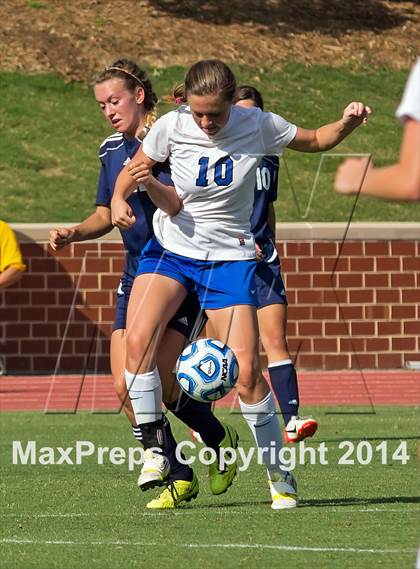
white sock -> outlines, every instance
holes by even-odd
[[[162,417],[162,388],[159,373],[157,367],[149,372],[141,374],[134,374],[125,369],[125,378],[128,391],[135,416],[137,425],[155,422]]]
[[[242,413],[252,432],[259,449],[268,449],[262,454],[262,458],[267,469],[269,480],[279,480],[279,473],[283,479],[285,472],[281,467],[281,462],[279,456],[279,452],[282,447],[282,434],[276,411],[274,399],[271,390],[264,399],[258,403],[254,404],[250,404],[244,403],[239,397],[239,401]]]

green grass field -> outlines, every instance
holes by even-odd
[[[94,206],[99,162],[97,156],[99,144],[111,131],[107,126],[94,100],[92,89],[76,83],[66,83],[58,77],[0,72],[3,108],[0,118],[1,137],[0,142],[0,195],[2,206],[1,217],[10,222],[43,222],[78,221],[90,214]],[[376,164],[385,166],[396,159],[401,138],[401,129],[394,116],[408,72],[384,69],[356,71],[318,66],[306,67],[300,64],[289,63],[281,70],[235,67],[238,81],[258,86],[265,98],[266,109],[275,111],[301,126],[311,128],[339,119],[346,104],[352,100],[362,100],[372,106],[374,113],[368,126],[361,128],[340,146],[337,152],[354,153],[372,153]],[[277,207],[278,221],[347,221],[355,199],[334,195],[332,188],[333,176],[341,158],[330,156],[323,161],[317,187],[313,186],[320,159],[320,155],[305,155],[287,150],[285,154],[291,181],[282,167]],[[356,209],[354,221],[413,221],[418,219],[418,208],[412,204],[391,204],[369,199],[361,199]],[[156,91],[161,96],[183,78],[184,68],[174,67],[150,71]],[[312,191],[314,195],[310,209],[306,211]],[[161,104],[158,111],[165,112],[170,108]]]
[[[231,489],[223,496],[212,496],[208,488],[206,467],[197,467],[201,488],[198,499],[172,512],[150,512],[144,506],[156,491],[141,493],[136,486],[136,471],[130,472],[126,465],[111,465],[107,458],[101,467],[92,456],[79,465],[12,465],[12,440],[35,440],[38,447],[73,447],[76,441],[89,440],[100,446],[128,448],[135,445],[124,417],[116,415],[46,415],[31,413],[3,413],[1,417],[1,529],[2,567],[19,569],[164,567],[168,569],[183,567],[238,567],[257,568],[298,566],[321,568],[413,567],[419,541],[420,501],[418,489],[419,467],[417,452],[420,435],[418,428],[418,408],[377,408],[377,414],[326,414],[329,408],[306,409],[320,421],[320,432],[307,446],[316,447],[323,441],[328,449],[328,465],[312,465],[298,466],[295,473],[299,483],[300,507],[289,511],[271,511],[263,467],[253,464],[249,470],[241,473]],[[338,446],[342,440],[351,441],[356,447],[361,439],[374,448],[385,439],[388,451],[388,464],[381,464],[380,452],[374,450],[371,464],[338,465],[345,451]],[[229,420],[239,428],[243,447],[251,445],[250,434],[240,415],[230,415]],[[406,442],[410,457],[406,465],[390,459],[402,440]],[[173,422],[179,440],[187,437],[185,427]]]

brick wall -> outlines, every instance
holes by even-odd
[[[338,257],[338,253],[345,227],[341,224],[286,224],[278,228],[278,244],[289,301],[288,337],[290,350],[300,369],[401,368],[409,361],[420,360],[419,347],[420,292],[419,229],[416,224],[353,224]],[[0,355],[8,373],[80,373],[84,370],[109,373],[109,338],[112,327],[114,293],[123,263],[122,247],[115,232],[102,241],[75,244],[56,255],[51,255],[46,242],[48,226],[20,226],[13,226],[20,240],[28,271],[17,285],[0,293]]]

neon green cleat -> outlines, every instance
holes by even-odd
[[[199,492],[199,484],[196,476],[194,473],[192,481],[177,480],[170,482],[163,492],[156,498],[147,503],[146,507],[150,509],[174,509],[183,501],[188,502],[196,498]]]
[[[209,465],[210,490],[213,494],[218,495],[227,491],[232,484],[237,472],[237,457],[231,464],[226,464],[224,470],[219,470],[219,462],[215,461]],[[239,437],[237,431],[230,425],[222,423],[225,430],[225,436],[220,443],[218,447],[225,449],[224,455],[226,460],[227,459],[234,456],[226,449],[237,449]]]

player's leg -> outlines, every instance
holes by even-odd
[[[168,324],[167,334],[172,338],[171,345],[175,347],[169,353],[166,349],[159,359],[159,367],[165,366],[166,385],[164,387],[164,401],[167,408],[184,423],[191,428],[202,432],[203,440],[207,446],[216,449],[225,434],[224,428],[218,419],[213,415],[210,404],[197,401],[189,397],[180,389],[173,372],[179,355],[189,342],[197,337],[201,332],[207,320],[205,314],[202,310],[196,294],[189,294],[175,315]]]
[[[165,332],[162,342],[166,349],[160,350],[157,362],[162,383],[163,399],[167,408],[176,416],[188,426],[192,425],[206,433],[208,441],[219,443],[224,435],[224,430],[217,418],[212,414],[211,410],[207,404],[195,401],[180,391],[174,373],[174,368],[178,357],[186,345],[191,328],[180,309],[170,322]],[[167,509],[177,507],[181,501],[189,501],[197,496],[199,489],[198,480],[191,470],[192,475],[189,481],[173,480],[169,478],[167,486],[159,496],[147,504],[148,509]],[[221,430],[221,435],[217,438]]]
[[[189,427],[201,433],[204,443],[211,448],[218,449],[219,444],[225,435],[225,431],[222,425],[213,413],[209,404],[197,401],[191,398],[180,390],[173,371],[177,359],[182,350],[185,346],[186,340],[184,336],[179,332],[173,329],[168,328],[165,334],[164,339],[165,351],[159,356],[158,365],[161,376],[163,388],[163,400],[167,409],[171,411],[176,417]]]
[[[142,441],[141,430],[137,426],[132,406],[128,394],[125,380],[124,371],[126,354],[125,345],[125,329],[117,329],[112,332],[110,347],[110,358],[111,372],[113,377],[114,387],[116,393],[122,405],[122,409],[133,428],[133,434],[137,441],[141,443]]]
[[[271,263],[261,262],[257,264],[256,281],[259,308],[257,313],[260,332],[260,337],[268,358],[268,369],[272,387],[279,404],[285,426],[285,442],[297,442],[314,434],[317,428],[317,422],[310,418],[302,418],[298,416],[299,402],[298,382],[295,367],[289,355],[286,336],[287,318],[287,299],[280,269],[280,263],[278,259]]]
[[[286,333],[286,317],[287,306],[284,304],[273,304],[259,308],[257,313],[261,340],[267,356],[268,362],[268,367],[272,388],[278,400],[285,424],[294,416],[298,414],[299,401],[298,388],[295,370],[287,348]]]
[[[134,414],[127,391],[124,373],[125,366],[126,352],[125,341],[126,343],[126,322],[128,303],[134,279],[131,272],[135,268],[130,266],[130,272],[124,272],[120,281],[116,296],[116,303],[115,318],[110,345],[110,359],[111,371],[114,383],[114,388],[119,399],[121,401],[123,410],[132,426],[133,435],[138,442],[142,443],[142,438],[141,431],[136,422]]]
[[[163,397],[166,407],[179,419],[192,429],[201,433],[202,440],[207,447],[212,448],[218,455],[220,446],[231,446],[237,439],[236,432],[228,425],[223,423],[214,415],[210,404],[194,400],[180,390],[173,371],[177,358],[188,342],[199,335],[207,319],[202,311],[196,295],[189,294],[175,315],[168,324],[163,343],[166,346],[170,346],[170,350],[161,351],[158,364],[161,375],[164,393]],[[210,486],[212,493],[218,494],[224,493],[232,483],[236,470],[236,464],[222,473],[215,468],[210,467]]]
[[[127,315],[126,350],[126,361],[125,378],[137,425],[141,428],[144,446],[146,450],[144,463],[138,482],[140,488],[145,489],[164,483],[169,474],[169,463],[166,456],[168,450],[165,438],[162,410],[162,387],[157,364],[157,354],[169,320],[173,316],[187,294],[186,288],[177,280],[159,274],[147,273],[140,275],[136,278],[131,292]]]
[[[188,502],[196,498],[199,492],[198,480],[192,469],[182,460],[178,461],[177,444],[171,431],[168,418],[164,415],[163,420],[165,439],[166,454],[170,462],[171,470],[167,480],[165,489],[154,499],[149,502],[146,507],[150,509],[174,509],[182,502]],[[157,364],[162,384],[162,395],[165,405],[168,394],[172,394],[175,388],[174,383],[176,383],[173,371],[178,356],[185,344],[185,336],[167,327],[163,336],[161,344],[165,349],[160,349],[157,358]],[[185,458],[181,452],[181,458]]]
[[[282,467],[279,454],[282,446],[281,428],[276,414],[274,398],[261,372],[258,349],[258,340],[259,336],[256,311],[257,302],[255,276],[256,263],[251,261],[235,261],[233,262],[214,263],[205,282],[205,291],[198,291],[206,296],[201,303],[205,308],[213,326],[220,339],[227,343],[233,348],[238,359],[239,369],[238,388],[241,410],[255,439],[260,456],[267,468],[274,509],[290,508],[297,506],[296,485],[293,476]]]
[[[239,372],[237,387],[241,409],[244,417],[255,439],[259,454],[267,469],[273,500],[272,508],[277,509],[289,508],[297,506],[296,486],[292,475],[283,469],[279,454],[282,447],[282,436],[280,426],[276,412],[274,398],[261,372],[258,351],[258,327],[255,307],[247,305],[241,305],[217,310],[208,310],[208,316],[219,338],[226,343],[233,349],[238,360]]]
[[[174,490],[173,495],[176,496],[176,504],[173,500],[171,505],[165,507],[174,507],[184,500],[188,501],[198,493],[198,483],[191,468],[187,465],[179,462],[176,451],[177,445],[172,433],[169,421],[164,418],[163,425],[164,436],[166,444],[166,452],[170,465],[170,471],[169,480]],[[138,442],[142,443],[142,436],[141,427],[137,425],[130,399],[128,393],[124,375],[125,355],[125,329],[115,329],[111,337],[111,369],[114,380],[114,387],[123,407],[125,413],[132,426],[134,436]],[[125,325],[125,318],[120,322],[117,317],[116,325]],[[117,309],[117,316],[122,314]]]

